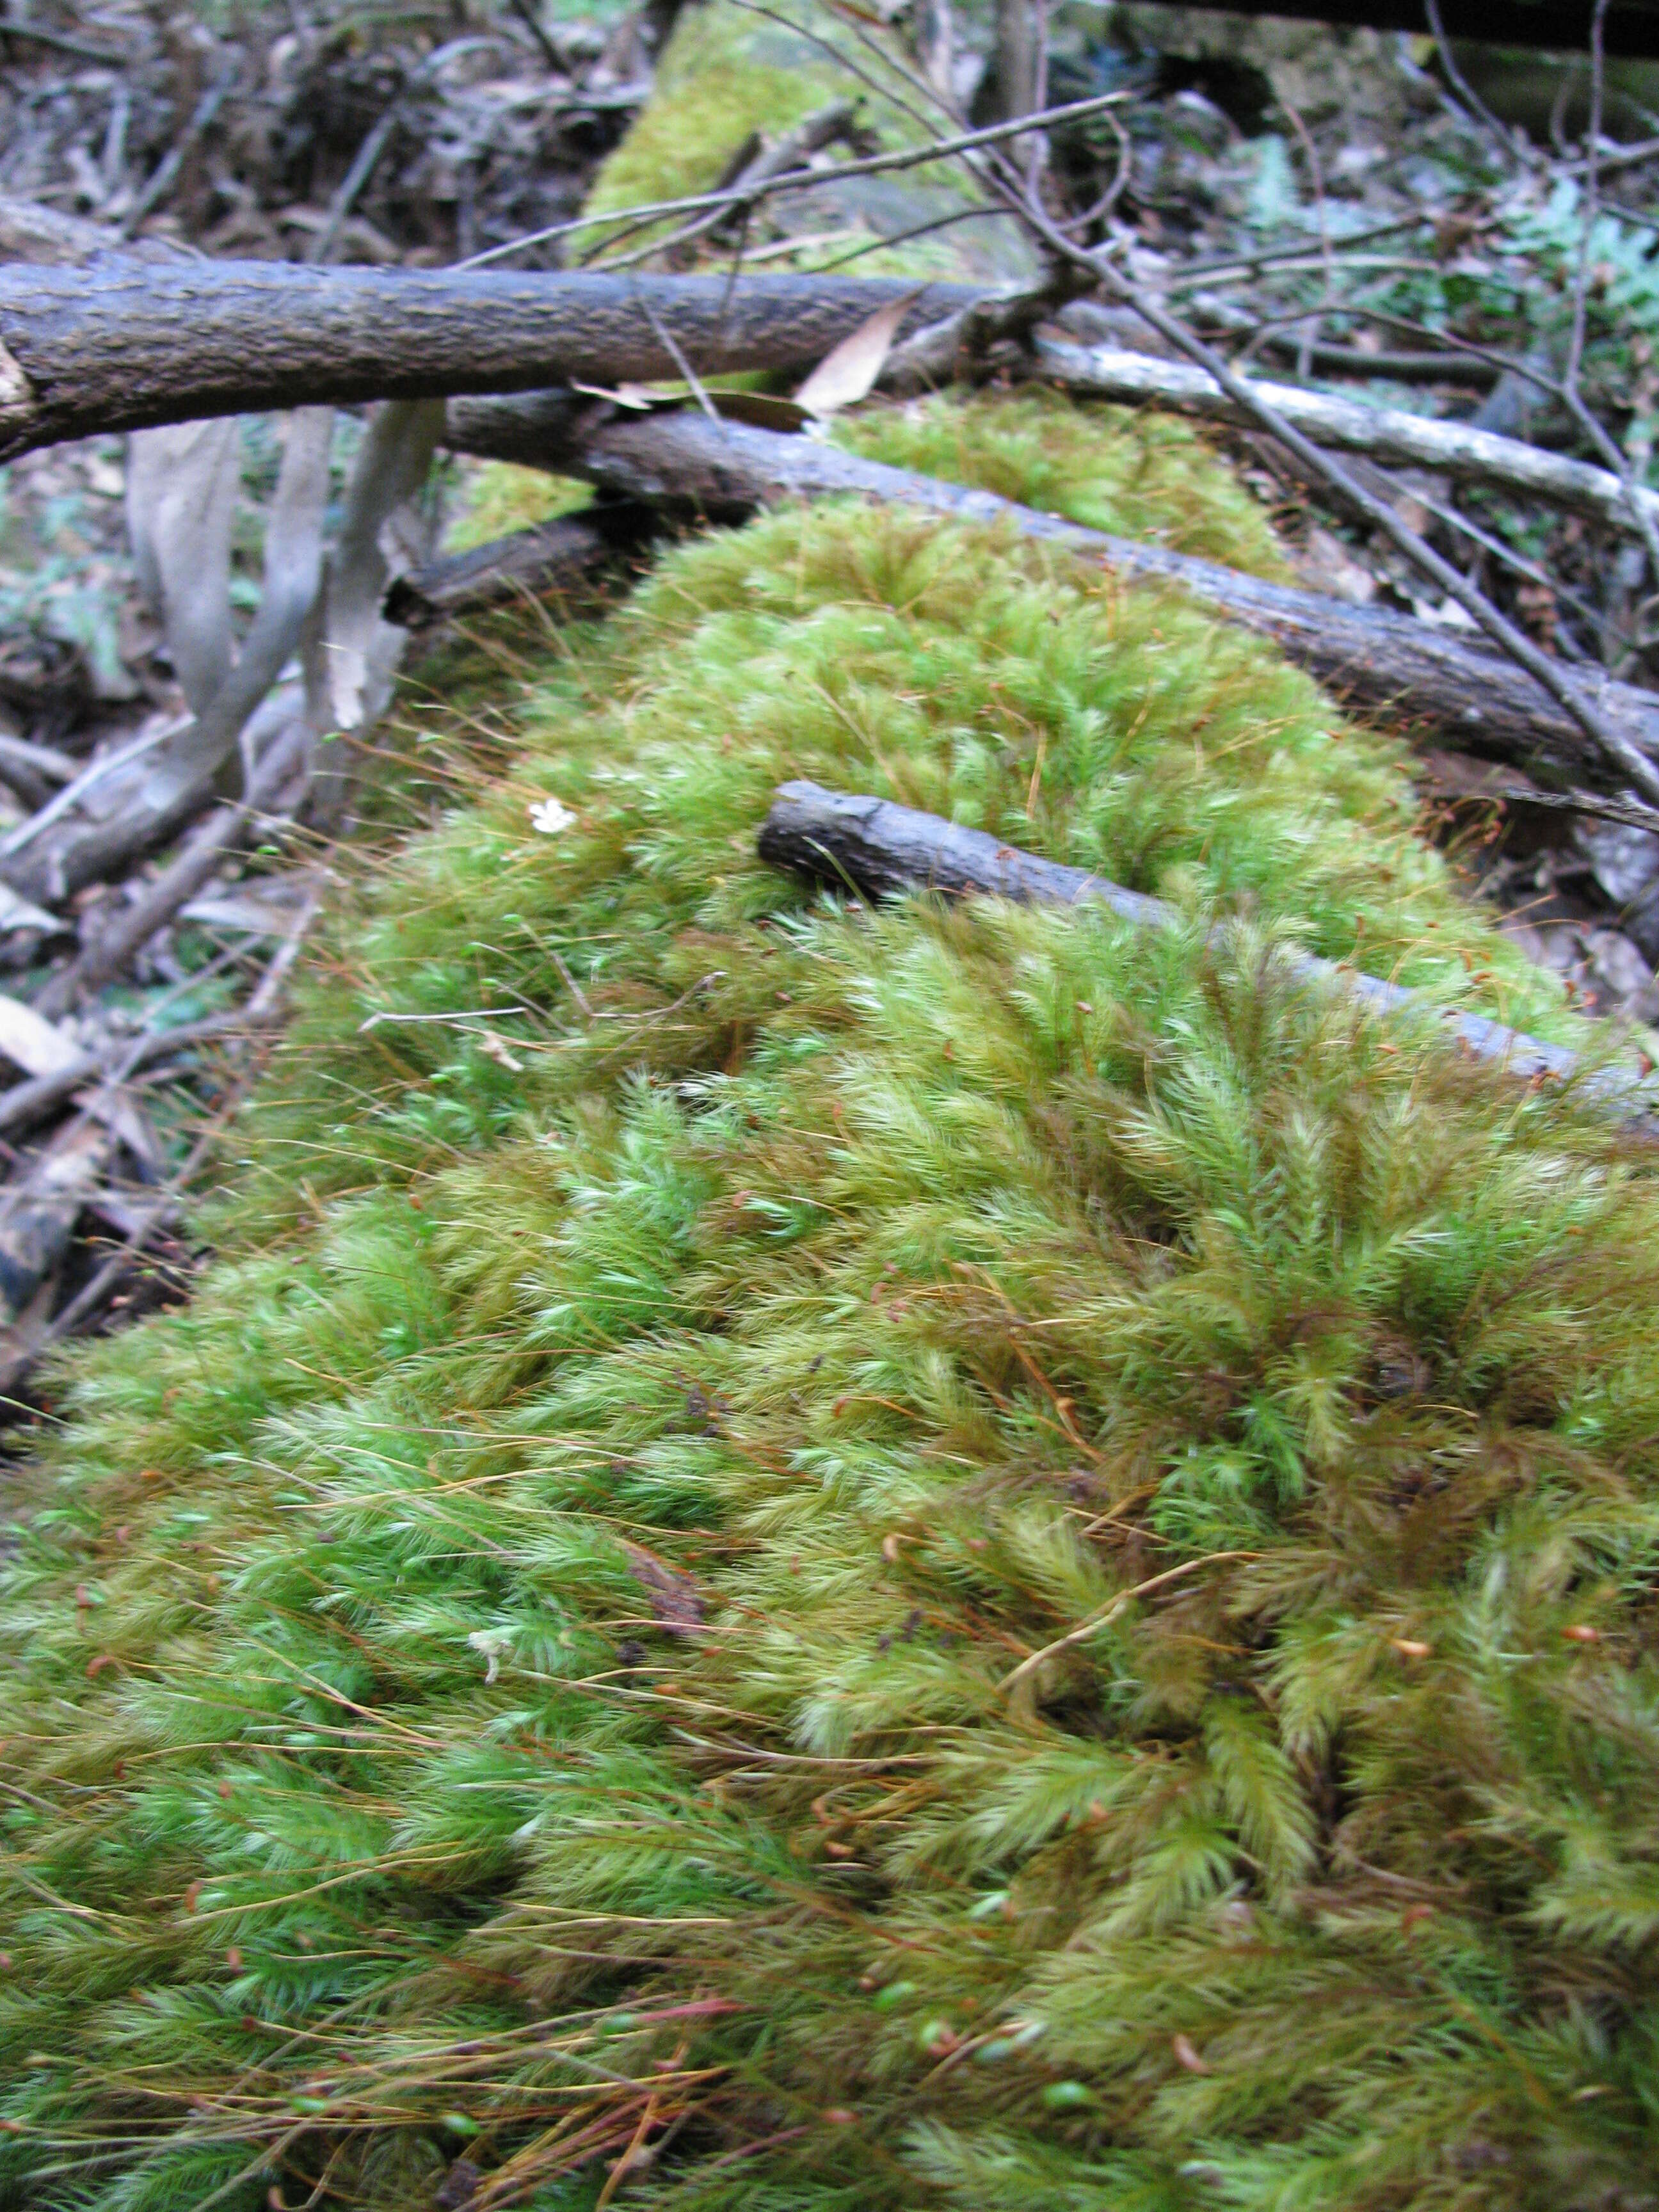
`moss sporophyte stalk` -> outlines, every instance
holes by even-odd
[[[207,1228],[221,1253],[189,1304],[75,1356],[52,1440],[15,1481],[19,1530],[3,1571],[0,2191],[19,2202],[118,2212],[272,2204],[874,2208],[1606,2208],[1653,2201],[1659,1862],[1656,1609],[1659,1200],[1651,1155],[1593,1114],[1284,981],[1264,948],[1285,938],[1567,1042],[1586,1036],[1419,837],[1402,757],[1255,641],[996,533],[850,507],[791,513],[678,547],[609,622],[553,635],[536,615],[504,617],[410,691],[405,719],[461,732],[483,692],[511,727],[447,817],[341,896],[287,1042],[234,1132]],[[1251,503],[1185,428],[1002,398],[871,417],[865,449],[1257,568],[1278,557]],[[1188,927],[1141,935],[1102,910],[836,903],[760,864],[754,839],[775,785],[793,777],[896,798],[1175,902]]]

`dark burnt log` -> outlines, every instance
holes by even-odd
[[[413,630],[427,629],[454,617],[546,594],[591,586],[662,526],[659,511],[636,502],[616,501],[510,534],[460,554],[434,560],[393,580],[381,608],[386,620]]]
[[[1044,859],[945,819],[869,795],[841,794],[801,780],[780,787],[757,841],[762,860],[837,888],[876,896],[930,890],[954,896],[978,894],[1026,903],[1103,902],[1137,927],[1180,927],[1179,909],[1085,871]],[[1653,1133],[1659,1129],[1638,1077],[1617,1068],[1582,1068],[1578,1055],[1462,1010],[1439,1007],[1419,994],[1310,955],[1282,951],[1276,956],[1285,975],[1296,983],[1337,989],[1376,1012],[1430,1020],[1477,1058],[1495,1062],[1520,1080],[1577,1081],[1583,1093],[1610,1104]]]
[[[1441,0],[1440,15],[1448,37],[1455,40],[1581,55],[1588,49],[1594,12],[1593,0],[1521,0],[1499,16],[1488,0]],[[1429,27],[1423,0],[1192,0],[1199,8],[1252,16],[1264,15],[1421,33]],[[1609,57],[1659,58],[1659,0],[1611,0],[1604,23],[1604,46]]]
[[[1257,580],[1217,563],[1097,532],[998,497],[851,455],[823,442],[709,419],[690,410],[644,414],[609,410],[568,392],[552,392],[515,398],[451,402],[447,440],[457,449],[586,477],[613,494],[653,503],[671,513],[727,522],[787,499],[854,494],[1004,526],[1105,565],[1119,575],[1173,584],[1228,621],[1269,638],[1356,710],[1384,717],[1411,734],[1430,730],[1453,738],[1460,748],[1516,763],[1548,786],[1568,779],[1604,789],[1616,787],[1577,724],[1522,671],[1487,647],[1401,615]],[[1659,697],[1605,676],[1574,675],[1597,712],[1652,757],[1659,758]]]
[[[975,287],[808,276],[724,277],[307,267],[280,263],[147,261],[108,253],[83,266],[0,266],[0,460],[57,441],[179,421],[310,404],[441,398],[465,392],[513,392],[558,381],[607,384],[681,374],[677,351],[702,373],[809,368],[883,306],[915,292],[905,325],[914,329],[980,296]]]

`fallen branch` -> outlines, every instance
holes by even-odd
[[[851,455],[824,443],[727,422],[714,424],[690,410],[623,415],[556,391],[513,399],[452,401],[447,412],[447,441],[459,450],[586,477],[610,491],[677,512],[730,521],[789,498],[854,494],[1008,527],[1104,564],[1121,575],[1173,583],[1228,620],[1265,636],[1357,708],[1454,734],[1460,746],[1515,763],[1547,781],[1569,778],[1620,787],[1576,722],[1498,653],[1406,617],[1260,580],[1215,563],[1086,529],[996,496]],[[1613,679],[1573,672],[1570,679],[1630,744],[1659,758],[1659,696]]]
[[[880,307],[917,289],[900,280],[783,276],[741,278],[307,267],[276,263],[155,261],[107,254],[82,267],[0,267],[0,460],[59,441],[158,424],[302,405],[519,390],[558,380],[606,383],[680,374],[664,331],[701,372],[809,368]],[[916,325],[978,297],[977,288],[941,283],[917,296],[906,322]]]
[[[1177,908],[1097,876],[1003,844],[987,834],[872,796],[841,794],[802,780],[780,787],[757,839],[760,856],[769,863],[878,897],[927,888],[952,895],[980,894],[1028,903],[1066,904],[1097,901],[1139,927],[1173,928],[1182,920]],[[1281,955],[1285,972],[1297,982],[1337,988],[1376,1012],[1431,1017],[1478,1058],[1495,1061],[1521,1080],[1579,1079],[1583,1092],[1617,1103],[1640,1121],[1650,1120],[1650,1105],[1634,1074],[1600,1068],[1582,1074],[1578,1055],[1462,1010],[1440,1007],[1415,992],[1312,956],[1286,951]]]
[[[381,608],[386,621],[419,630],[455,616],[588,582],[615,564],[620,554],[641,543],[659,524],[652,508],[629,501],[615,501],[514,533],[464,553],[434,560],[392,581]]]
[[[38,1002],[46,1013],[61,1012],[72,1004],[78,990],[94,991],[118,974],[148,940],[167,924],[220,866],[224,856],[264,816],[264,811],[305,767],[310,736],[301,705],[296,698],[289,705],[290,720],[262,755],[247,794],[240,801],[216,808],[197,825],[178,854],[143,895],[75,963],[57,973]]]
[[[1659,494],[1642,489],[1629,494],[1616,475],[1591,465],[1462,423],[1438,421],[1400,410],[1376,408],[1328,394],[1254,379],[1243,380],[1258,399],[1322,445],[1366,454],[1386,462],[1425,467],[1461,481],[1502,486],[1626,532],[1640,526],[1631,501],[1659,523]],[[1034,362],[1040,373],[1074,392],[1254,427],[1258,417],[1228,397],[1207,373],[1189,364],[1111,347],[1085,347],[1038,335],[1034,344]]]
[[[1316,444],[1253,390],[1226,360],[1151,296],[1108,252],[1081,246],[1055,223],[1028,180],[992,149],[984,158],[1000,197],[1021,216],[1029,233],[1061,262],[1094,276],[1110,296],[1134,311],[1167,343],[1198,367],[1278,445],[1352,513],[1385,537],[1414,568],[1464,611],[1495,646],[1574,722],[1601,761],[1650,805],[1659,804],[1659,771],[1640,746],[1629,739],[1616,719],[1604,716],[1582,682],[1565,672],[1491,601],[1463,573],[1439,554],[1387,500],[1370,491],[1333,455]]]
[[[184,246],[161,236],[125,240],[118,231],[24,198],[0,193],[0,262],[23,262],[42,265],[81,266],[106,253],[119,252],[146,262],[173,261],[196,257]]]
[[[136,1043],[128,1039],[120,1051],[82,1054],[49,1073],[16,1084],[0,1092],[0,1133],[9,1136],[45,1118],[58,1104],[89,1084],[108,1079],[118,1072],[126,1075],[158,1064],[205,1042],[218,1042],[246,1028],[251,1016],[240,1009],[173,1029],[155,1031]]]

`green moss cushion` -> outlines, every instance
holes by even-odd
[[[1430,1036],[1277,985],[1263,947],[1280,933],[1564,1036],[1555,986],[1516,962],[1418,836],[1400,763],[1259,644],[989,533],[838,507],[786,514],[679,549],[604,630],[555,641],[521,619],[406,717],[460,720],[482,665],[520,752],[342,912],[313,965],[295,1035],[237,1130],[216,1264],[191,1304],[80,1357],[51,1450],[23,1474],[3,1594],[0,2192],[106,2212],[213,2204],[872,2209],[1634,2208],[1651,2188],[1659,1873],[1656,1607],[1659,1205],[1651,1161],[1573,1103],[1514,1089]],[[901,797],[1177,900],[1188,926],[1148,939],[1100,912],[836,905],[762,866],[753,841],[775,783],[796,775]],[[1249,540],[1254,521],[1194,441],[1021,412],[919,416],[858,434],[894,459],[955,447],[1026,496],[1057,488],[1192,545]]]

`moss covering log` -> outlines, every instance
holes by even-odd
[[[1151,541],[1090,530],[1006,495],[1006,471],[976,474],[977,455],[962,429],[975,416],[918,406],[844,425],[839,447],[682,410],[649,413],[597,408],[578,393],[556,390],[517,398],[451,402],[446,439],[458,450],[588,477],[617,496],[657,504],[668,512],[730,520],[788,498],[859,494],[939,513],[1000,520],[1011,529],[1106,563],[1121,575],[1167,580],[1226,620],[1267,636],[1359,709],[1449,734],[1461,748],[1514,762],[1544,776],[1624,787],[1574,720],[1522,670],[1487,647],[1384,609],[1364,608],[1287,585],[1277,556],[1265,576]],[[1659,696],[1600,672],[1575,679],[1581,697],[1642,757],[1659,759]],[[1049,477],[1047,504],[1064,498]]]
[[[290,1042],[242,1122],[212,1226],[222,1255],[192,1304],[76,1358],[49,1445],[20,1474],[3,1599],[0,2186],[24,2200],[132,2212],[183,2204],[495,2205],[821,2208],[1352,2206],[1362,2212],[1604,2212],[1650,2186],[1659,1812],[1655,1168],[1595,1121],[1277,981],[1266,946],[1289,940],[1580,1045],[1589,1032],[1478,914],[1419,835],[1400,759],[1255,640],[975,524],[833,506],[786,513],[678,549],[612,622],[564,642],[511,621],[407,706],[426,739],[505,697],[519,750],[334,917]],[[760,863],[753,842],[775,784],[793,775],[890,796],[1177,904],[1185,926],[1149,939],[1104,909],[839,908]],[[1090,519],[1193,538],[1236,529],[1236,491],[1186,432],[1106,421],[1091,429]]]

